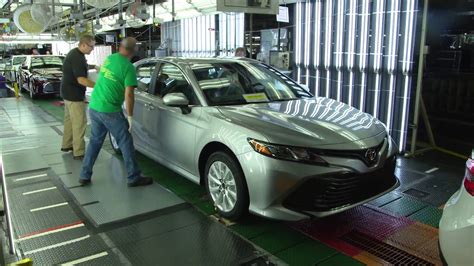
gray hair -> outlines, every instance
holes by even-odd
[[[134,53],[136,49],[137,41],[135,38],[131,37],[126,37],[128,38],[124,38],[119,45],[129,52]]]

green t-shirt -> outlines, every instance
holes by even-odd
[[[137,85],[136,70],[132,63],[125,57],[118,53],[116,53],[107,57],[103,65],[101,66],[99,75],[94,88],[89,106],[92,109],[96,111],[106,113],[117,112],[121,112],[125,96],[125,87],[136,87]]]

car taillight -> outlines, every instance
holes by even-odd
[[[467,192],[472,196],[474,196],[474,159],[468,159],[467,163],[466,164],[466,173],[464,181],[464,186]]]

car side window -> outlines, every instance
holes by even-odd
[[[139,91],[150,92],[150,85],[152,78],[152,76],[156,66],[156,62],[150,62],[152,63],[147,63],[137,66],[136,70],[137,74],[138,87]]]
[[[188,99],[190,105],[197,105],[198,103],[197,97],[195,93],[191,84],[189,84],[184,75],[178,67],[172,64],[168,63],[164,63],[159,71],[155,85],[155,95],[160,97],[164,97],[167,93],[183,93]]]

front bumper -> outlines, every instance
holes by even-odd
[[[238,157],[246,178],[250,199],[249,209],[252,213],[274,219],[295,221],[311,217],[323,217],[347,210],[376,198],[397,188],[400,183],[394,174],[396,162],[395,154],[384,146],[379,155],[380,160],[376,165],[369,167],[362,161],[355,158],[323,157],[330,165],[329,166],[305,164],[279,160],[267,157],[255,152],[246,153]]]
[[[396,163],[396,158],[391,156],[382,167],[374,171],[366,173],[357,173],[349,172],[337,174],[327,174],[311,178],[306,181],[300,183],[283,202],[283,206],[296,211],[303,212],[316,217],[322,217],[346,210],[353,207],[361,204],[388,192],[397,187],[399,183],[394,174]]]
[[[41,88],[38,91],[39,94],[45,94],[43,95],[52,94],[59,94],[60,92],[60,81],[50,81],[42,84]]]

